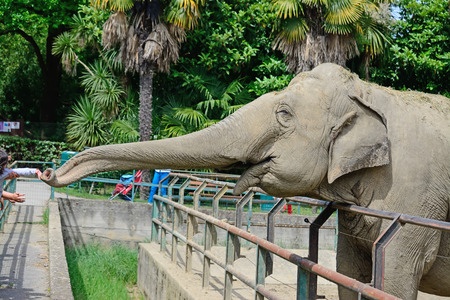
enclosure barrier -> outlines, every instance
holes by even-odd
[[[4,200],[4,206],[2,210],[0,212],[0,232],[3,232],[4,226],[6,222],[10,211],[12,206],[11,202],[5,199]],[[12,184],[13,181],[15,182],[15,180],[10,180],[5,185],[4,190],[9,192],[14,193],[15,191],[15,184]]]
[[[14,161],[9,167],[13,169],[19,167],[25,166],[26,167],[34,167],[42,169],[48,167],[54,167],[54,164],[52,162],[30,161]],[[4,199],[4,205],[3,210],[0,210],[0,231],[3,232],[4,226],[6,222],[12,206],[12,203],[6,199]],[[11,193],[16,193],[16,179],[12,179],[10,180],[6,180],[3,190],[7,191]],[[50,198],[54,199],[53,198],[53,194],[54,188],[51,189],[51,194]]]
[[[403,214],[372,209],[355,205],[332,202],[302,197],[293,197],[288,199],[293,202],[298,202],[311,205],[326,207],[324,211],[315,219],[319,222],[314,221],[311,225],[310,233],[309,258],[317,263],[318,245],[318,231],[320,227],[333,212],[337,210],[357,213],[369,216],[392,220],[388,227],[385,229],[374,243],[373,248],[373,256],[374,258],[372,274],[372,282],[374,287],[383,290],[384,288],[384,251],[388,244],[405,224],[409,224],[422,226],[444,231],[450,231],[450,222],[441,221],[437,220]],[[312,277],[310,281],[316,281]]]
[[[160,243],[160,251],[167,251],[167,234],[172,235],[171,247],[172,261],[176,262],[177,256],[176,250],[181,240],[185,245],[186,249],[185,272],[192,272],[192,256],[194,250],[203,254],[203,273],[202,277],[203,287],[207,287],[210,280],[210,268],[212,262],[223,268],[225,272],[224,285],[224,299],[231,299],[233,284],[233,277],[238,279],[254,290],[256,299],[279,299],[264,286],[266,275],[266,253],[271,253],[296,265],[298,270],[297,283],[297,299],[309,299],[309,273],[322,277],[332,282],[356,292],[359,296],[369,299],[399,299],[382,291],[319,265],[313,262],[243,230],[193,209],[157,195],[154,199],[154,206],[152,214],[152,231],[151,240]],[[240,238],[244,239],[257,246],[257,263],[255,279],[250,278],[233,267],[233,262],[240,257],[237,255],[239,244],[235,242]],[[226,256],[225,261],[221,260],[210,251],[216,227],[227,231]],[[198,218],[205,222],[204,246],[197,244],[193,239],[195,225]],[[187,214],[187,232],[185,236],[178,231],[180,225],[182,221],[182,213]],[[171,227],[168,223],[169,215],[172,222]]]

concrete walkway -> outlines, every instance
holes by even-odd
[[[50,193],[50,189],[44,184],[26,181],[17,181],[17,191],[26,194],[26,202],[13,205],[3,231],[0,235],[0,299],[15,299],[19,300],[28,299],[50,299],[49,242],[48,234],[49,230],[47,225],[42,224],[43,215],[46,208]]]

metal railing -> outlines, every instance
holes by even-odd
[[[160,196],[155,196],[152,214],[152,241],[159,242],[161,251],[169,250],[167,236],[171,234],[171,258],[173,262],[177,261],[177,247],[181,242],[186,246],[185,269],[188,273],[192,271],[193,251],[197,251],[203,254],[203,272],[202,277],[203,287],[207,287],[210,281],[210,270],[212,262],[225,270],[224,283],[224,299],[231,299],[234,278],[238,279],[255,291],[255,299],[282,299],[265,287],[265,279],[267,275],[267,257],[270,253],[286,260],[298,266],[297,287],[297,299],[309,299],[310,290],[309,279],[311,274],[322,277],[332,282],[354,291],[363,297],[370,299],[399,299],[395,297],[368,285],[324,267],[312,261],[307,259],[236,227],[193,209]],[[239,239],[244,239],[257,247],[257,259],[256,274],[253,275],[254,280],[233,266],[234,261],[239,258],[240,246]],[[215,237],[216,227],[226,231],[227,236],[225,262],[219,258],[210,251]],[[197,244],[193,239],[198,223],[198,218],[204,222],[204,245]],[[187,230],[186,236],[180,233],[179,228],[183,218],[182,213],[186,214]],[[169,219],[172,224],[169,226]]]
[[[399,213],[377,210],[355,205],[346,204],[326,201],[302,197],[294,197],[289,200],[306,204],[325,207],[325,209],[316,219],[311,225],[310,234],[309,258],[317,263],[318,245],[318,231],[323,223],[333,212],[337,210],[356,213],[374,217],[393,220],[388,226],[373,243],[373,261],[372,280],[373,286],[381,290],[384,290],[384,256],[385,250],[389,243],[402,228],[406,224],[416,225],[450,232],[450,222],[442,221]]]
[[[6,222],[12,206],[11,202],[5,199],[4,200],[4,206],[2,210],[0,212],[0,232],[3,232],[4,226]],[[9,181],[5,184],[4,189],[4,190],[9,192],[14,193],[15,191],[15,184],[12,184],[12,181]]]
[[[161,243],[161,249],[165,249],[167,242],[166,237],[168,233],[172,235],[172,260],[176,256],[174,252],[179,241],[183,241],[187,248],[186,270],[189,270],[189,258],[194,250],[201,252],[205,258],[204,264],[208,264],[212,261],[226,270],[227,276],[235,276],[254,289],[258,299],[265,297],[272,299],[273,295],[262,287],[265,276],[272,274],[273,264],[272,256],[276,255],[289,260],[299,266],[297,299],[317,299],[317,275],[355,291],[365,298],[375,298],[392,299],[385,294],[378,294],[366,285],[352,281],[341,274],[331,272],[322,267],[317,265],[319,229],[332,214],[338,210],[362,214],[369,216],[393,220],[380,235],[373,244],[374,260],[372,274],[373,289],[380,291],[384,288],[384,253],[385,249],[401,228],[406,224],[418,225],[440,230],[450,231],[450,222],[436,220],[404,214],[377,210],[359,206],[313,199],[304,197],[291,197],[278,200],[268,214],[267,240],[255,236],[239,228],[242,220],[242,207],[247,204],[251,207],[254,191],[249,191],[236,202],[236,209],[235,226],[217,220],[218,214],[218,204],[222,196],[230,189],[234,188],[234,182],[224,182],[192,176],[188,174],[170,174],[174,177],[169,185],[169,192],[168,199],[158,196],[154,206],[152,220],[152,240]],[[309,250],[308,259],[298,257],[292,253],[273,244],[275,223],[273,218],[287,202],[324,207],[323,211],[310,224]],[[233,260],[239,257],[240,249],[239,237],[257,245],[258,272],[254,282],[232,267]],[[227,253],[235,253],[227,255],[227,259],[224,263],[219,261],[209,252],[214,240],[212,226],[216,226],[227,231]],[[216,193],[213,199],[213,216],[208,216],[196,211],[198,207],[198,195],[208,186],[216,185]],[[189,179],[201,182],[194,193],[194,210],[183,206],[184,189],[189,183]],[[203,246],[193,242],[192,237],[193,233],[197,232],[198,224],[197,218],[202,220],[205,224],[204,234],[205,238]],[[181,221],[180,212],[187,213],[188,230],[185,237],[176,231]],[[180,178],[187,178],[180,188],[179,203],[174,203],[171,189]],[[230,286],[226,286],[224,299],[229,299],[230,291]],[[232,285],[230,278],[225,278],[225,285]],[[318,269],[327,271],[323,274],[315,271]],[[167,220],[172,221],[172,226],[168,225]],[[204,270],[208,271],[209,267],[204,265]],[[287,256],[279,254],[289,252]],[[210,281],[205,277],[204,282]],[[287,258],[296,258],[292,260]]]

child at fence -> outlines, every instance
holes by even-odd
[[[8,179],[13,179],[19,177],[37,178],[40,179],[42,174],[40,170],[36,168],[19,168],[11,169],[6,167],[10,157],[4,149],[0,149],[0,191],[3,196],[3,190],[4,181]],[[4,206],[3,197],[0,200],[0,210],[3,210]]]

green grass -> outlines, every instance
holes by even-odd
[[[41,224],[46,225],[50,224],[49,223],[49,207],[46,207],[44,211],[43,212]]]
[[[90,244],[86,246],[74,247],[66,249],[66,255],[74,298],[78,300],[91,300],[113,299],[118,300],[122,299],[126,300],[131,299],[144,299],[142,295],[136,290],[137,276],[137,250],[132,250],[120,245],[115,245],[108,247],[95,244]]]

